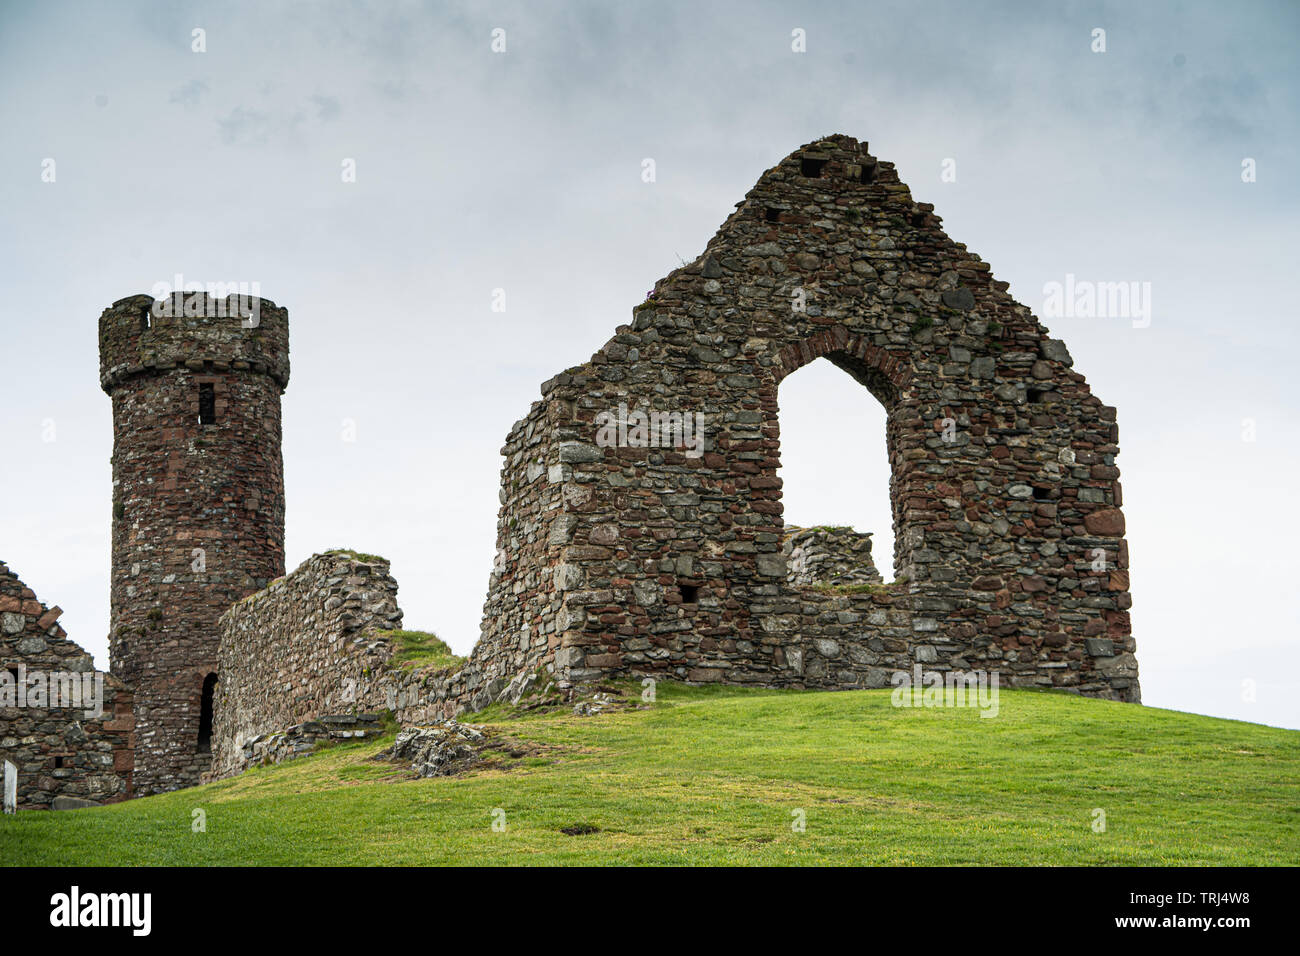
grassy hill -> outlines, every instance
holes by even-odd
[[[497,708],[475,718],[506,743],[481,768],[457,777],[415,781],[395,765],[370,759],[384,744],[343,745],[217,784],[98,809],[69,812],[29,812],[0,818],[0,860],[7,864],[960,864],[1300,864],[1300,732],[1051,693],[1003,691],[997,718],[981,719],[975,709],[891,707],[889,691],[818,693],[682,687],[660,683],[657,703],[645,709],[578,718],[567,711],[517,716]],[[206,832],[192,832],[195,809],[206,813]],[[1106,832],[1094,832],[1095,808],[1105,811]]]

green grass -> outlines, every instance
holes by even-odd
[[[394,652],[390,662],[404,668],[432,667],[440,669],[456,669],[463,665],[465,658],[457,655],[444,642],[431,632],[404,630],[376,631],[376,636],[387,639],[394,644]]]
[[[359,552],[352,549],[344,548],[333,548],[321,553],[328,555],[345,555],[364,563],[388,562],[383,556],[363,552]]]
[[[526,743],[514,758],[499,750],[487,767],[456,778],[412,780],[390,765],[368,759],[384,742],[344,745],[213,785],[87,811],[21,813],[0,819],[0,860],[12,864],[1139,864],[1300,864],[1300,732],[1051,693],[1003,691],[997,718],[980,718],[975,708],[892,708],[889,691],[811,693],[684,687],[660,683],[657,705],[584,719],[565,711],[515,717],[499,707],[484,715],[498,733]],[[195,809],[206,812],[206,832],[191,832]],[[1093,832],[1095,807],[1106,812],[1106,832]],[[796,810],[807,820],[804,833],[792,830]],[[506,829],[493,831],[494,812]]]

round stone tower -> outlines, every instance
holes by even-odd
[[[194,785],[208,767],[219,637],[217,619],[231,604],[284,574],[284,503],[280,399],[289,377],[287,311],[262,298],[189,293],[156,301],[146,294],[121,299],[104,311],[99,321],[100,381],[112,401],[114,433],[110,649],[111,671],[134,687],[136,706],[134,790],[143,795]]]

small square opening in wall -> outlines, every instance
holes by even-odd
[[[64,756],[54,756],[54,769],[63,769],[66,765]]]
[[[1032,404],[1041,402],[1046,392],[1045,390],[1031,388],[1027,390],[1026,396],[1028,402]]]
[[[1052,492],[1050,487],[1044,486],[1033,486],[1033,499],[1039,501],[1047,501],[1051,500]]]
[[[780,221],[780,210],[769,207],[765,209],[765,220],[770,223],[776,223]]]
[[[683,604],[698,604],[699,586],[695,585],[681,584],[679,590]]]
[[[802,176],[809,178],[820,178],[827,163],[827,160],[822,159],[802,158],[800,167]]]

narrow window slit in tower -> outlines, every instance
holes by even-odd
[[[201,383],[199,387],[199,424],[204,425],[214,424],[216,419],[215,404],[215,394],[214,385],[210,383]]]
[[[55,756],[54,761],[54,765],[55,769],[60,769],[65,767],[65,756]]]
[[[140,317],[140,331],[146,331],[151,328],[152,310],[151,308],[146,308],[142,310]]]

